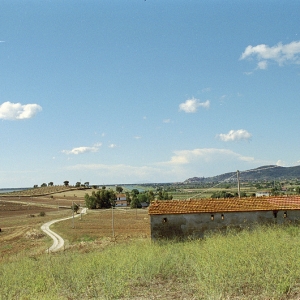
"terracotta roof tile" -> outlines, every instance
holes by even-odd
[[[281,210],[294,210],[292,209],[300,210],[300,196],[292,196],[290,197],[271,197],[249,198],[234,198],[216,199],[170,200],[159,200],[152,202],[149,208],[149,215],[162,214],[181,214],[196,213],[207,212],[211,213],[222,212],[243,212],[258,211]]]

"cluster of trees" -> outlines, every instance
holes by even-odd
[[[155,199],[155,195],[154,195],[153,191],[138,192],[140,191],[136,189],[132,189],[130,193],[128,192],[126,193],[126,197],[127,201],[130,205],[131,208],[140,208],[142,207],[142,203],[146,203],[148,204],[153,200]]]
[[[169,193],[162,189],[159,189],[155,194],[155,192],[151,190],[149,191],[139,192],[139,190],[135,189],[133,189],[130,193],[126,193],[126,198],[131,208],[138,208],[142,207],[142,203],[146,203],[148,204],[156,198],[159,200],[171,200],[173,197]]]
[[[98,192],[93,191],[91,197],[89,194],[85,194],[85,199],[86,207],[90,209],[94,209],[109,208],[113,205],[114,205],[116,196],[114,191],[110,189],[109,189],[101,188],[103,189],[96,191]]]
[[[127,204],[132,208],[141,208],[143,202],[148,204],[156,198],[160,200],[169,200],[173,198],[169,193],[161,189],[156,193],[153,191],[145,191],[141,192],[137,189],[133,189],[129,192],[125,192]],[[112,189],[107,189],[104,185],[101,190],[91,192],[93,195],[85,194],[85,198],[86,206],[91,209],[109,208],[115,205],[116,193]],[[124,188],[116,186],[116,192],[121,193]]]
[[[75,186],[78,187],[85,187],[85,188],[89,187],[89,182],[85,182],[84,184],[81,184],[81,182],[76,182]],[[54,184],[53,182],[49,182],[47,186],[47,183],[43,183],[42,182],[41,187],[53,186]],[[67,181],[65,181],[62,183],[66,186],[69,186],[69,181],[65,180]],[[34,185],[34,188],[37,188],[38,186],[39,185]]]
[[[211,196],[211,198],[227,198],[238,197],[238,193],[237,192],[233,193],[232,193],[225,191],[218,191],[214,192]],[[240,194],[241,197],[247,197],[247,194],[243,191],[241,191]],[[253,196],[252,194],[251,196]]]

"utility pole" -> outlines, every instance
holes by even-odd
[[[114,226],[114,208],[112,204],[112,237],[114,238],[115,237]]]
[[[240,183],[239,170],[237,170],[237,175],[238,189],[238,197],[241,198],[240,193]]]
[[[72,228],[74,229],[75,228],[74,223],[74,201],[72,201],[72,209],[73,213],[72,224],[73,222]]]

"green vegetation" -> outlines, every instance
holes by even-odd
[[[102,189],[100,190],[96,191],[98,192],[93,191],[91,197],[89,194],[85,194],[85,199],[86,207],[92,209],[105,208],[109,208],[114,204],[115,198],[115,193],[113,190],[109,189]]]
[[[229,232],[225,235],[213,235],[202,240],[193,240],[182,243],[165,241],[152,243],[148,240],[138,241],[125,244],[117,244],[104,249],[87,253],[84,256],[77,251],[30,257],[17,258],[2,262],[0,266],[0,287],[2,299],[128,299],[141,297],[148,298],[159,295],[163,299],[185,298],[190,299],[271,299],[298,299],[300,283],[300,258],[299,254],[300,242],[300,231],[297,226],[275,227],[267,227],[263,226],[251,231]],[[89,236],[84,239],[89,241]]]

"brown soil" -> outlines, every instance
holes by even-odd
[[[70,208],[73,201],[81,205],[85,204],[83,198],[73,197],[55,197],[54,199],[49,196],[47,197],[0,197],[0,259],[12,259],[22,252],[26,251],[26,255],[34,255],[42,253],[52,244],[52,240],[41,231],[40,227],[48,221],[72,216],[72,211],[65,208]],[[150,236],[150,228],[148,211],[143,209],[134,210],[134,209],[109,209],[105,210],[88,210],[87,214],[77,218],[64,221],[55,224],[50,227],[65,239],[65,249],[70,250],[75,247],[83,251],[89,251],[90,248],[103,247],[115,243],[124,242],[138,238],[144,238],[148,239]],[[45,213],[45,217],[40,215],[41,211]]]

